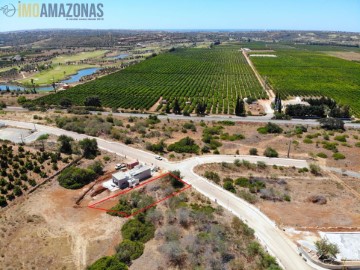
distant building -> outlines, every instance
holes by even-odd
[[[19,55],[17,55],[13,57],[12,60],[15,61],[22,61],[22,57]]]
[[[126,172],[118,172],[112,175],[112,182],[116,185],[121,189],[124,189],[128,187],[133,187],[139,184],[139,182],[151,177],[151,168],[147,166],[143,165],[139,165],[137,166],[131,170]]]
[[[291,100],[287,100],[283,101],[284,107],[288,106],[289,105],[299,105],[310,106],[310,104],[308,102],[302,101],[301,97],[296,97],[296,98]]]

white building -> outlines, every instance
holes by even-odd
[[[125,172],[118,172],[112,175],[112,182],[117,185],[120,189],[124,189],[128,187],[133,187],[139,184],[139,182],[151,177],[151,168],[145,165],[138,165],[133,169],[129,171]]]

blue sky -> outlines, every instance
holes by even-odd
[[[0,11],[0,31],[23,30],[28,29],[71,28],[106,29],[260,29],[309,30],[327,30],[360,32],[360,0],[69,0],[65,1],[55,0],[38,1],[22,0],[23,3],[104,3],[104,21],[67,21],[63,18],[20,18],[16,16],[8,18]],[[18,1],[10,0],[0,0],[0,7],[10,3],[16,6]]]

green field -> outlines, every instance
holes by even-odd
[[[267,77],[268,81],[275,91],[281,93],[283,97],[290,96],[327,96],[332,98],[342,105],[349,105],[354,113],[360,117],[360,63],[345,60],[330,56],[320,52],[312,51],[286,50],[280,50],[270,54],[276,54],[278,58],[258,57],[251,57],[252,61],[261,75]]]
[[[104,55],[107,51],[105,50],[95,50],[97,51],[83,52],[72,55],[62,55],[55,58],[52,61],[54,64],[70,62],[76,62],[89,59],[98,58]]]
[[[248,64],[237,46],[219,46],[212,49],[178,49],[174,52],[162,54],[121,71],[88,83],[77,86],[71,89],[41,98],[45,103],[56,104],[64,97],[70,98],[75,104],[82,105],[87,96],[96,95],[100,97],[103,106],[131,109],[149,109],[162,97],[170,102],[178,97],[182,109],[189,112],[193,111],[198,103],[203,101],[207,102],[207,112],[216,113],[233,113],[237,96],[243,97],[252,96],[258,98],[267,97]],[[157,110],[162,110],[160,105]]]
[[[76,74],[79,70],[87,68],[96,67],[96,66],[85,64],[66,65],[67,62],[78,62],[82,60],[95,59],[100,57],[105,54],[106,50],[95,50],[97,51],[83,52],[78,53],[71,55],[64,55],[56,57],[52,60],[53,68],[36,73],[35,74],[24,79],[19,79],[18,82],[25,85],[31,85],[31,79],[34,79],[34,83],[40,85],[48,85],[53,83],[53,79],[56,81],[60,81],[71,75]]]
[[[76,74],[79,70],[88,68],[97,67],[95,66],[82,64],[84,65],[58,65],[51,69],[39,72],[30,77],[23,79],[17,81],[25,85],[31,85],[31,79],[34,79],[34,83],[40,85],[48,85],[53,83],[54,78],[55,82],[60,81],[71,75]]]

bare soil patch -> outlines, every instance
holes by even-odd
[[[338,57],[339,58],[351,61],[360,61],[360,53],[354,52],[337,52],[333,51],[335,52],[325,52],[328,54],[332,56]]]
[[[267,200],[261,198],[262,192],[252,194],[258,198],[255,204],[263,212],[278,224],[285,227],[302,228],[321,228],[325,230],[337,227],[340,229],[355,230],[360,227],[360,199],[354,195],[352,191],[360,189],[360,182],[356,179],[349,177],[342,177],[342,180],[348,185],[345,186],[331,175],[324,172],[319,176],[314,176],[310,172],[300,173],[297,169],[291,168],[280,168],[268,167],[263,170],[258,169],[252,170],[247,170],[242,167],[240,168],[232,167],[228,168],[221,164],[209,164],[197,167],[196,172],[201,175],[205,175],[205,171],[217,172],[221,179],[228,177],[235,179],[242,177],[251,178],[255,179],[260,178],[265,184],[267,189],[280,196],[284,193],[289,195],[290,201]],[[314,196],[323,197],[327,202],[323,204],[310,202]],[[218,184],[222,185],[222,181]]]

